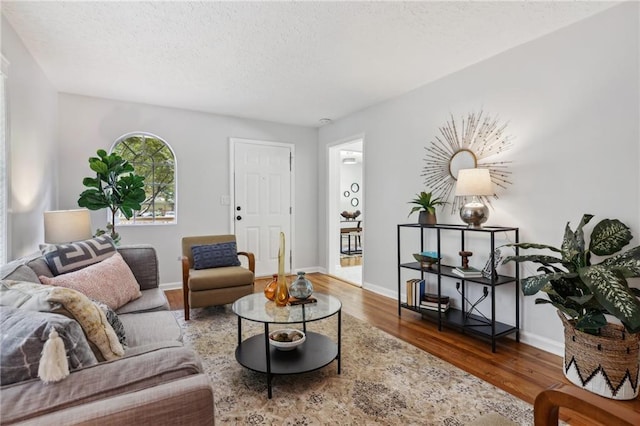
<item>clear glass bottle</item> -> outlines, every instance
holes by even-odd
[[[289,294],[293,297],[299,299],[305,299],[309,297],[313,292],[313,287],[311,281],[308,280],[305,275],[306,272],[300,271],[296,280],[293,282],[289,288]]]

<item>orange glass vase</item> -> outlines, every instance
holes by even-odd
[[[285,236],[283,232],[280,232],[280,241],[278,257],[279,264],[278,271],[276,293],[275,299],[276,305],[281,306],[287,306],[289,298],[288,286],[284,272],[285,243]]]
[[[271,281],[265,286],[264,290],[264,294],[267,299],[271,301],[275,300],[277,286],[278,280],[278,274],[273,274],[272,281]]]

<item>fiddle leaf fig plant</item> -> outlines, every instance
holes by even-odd
[[[90,169],[97,173],[95,178],[87,177],[83,178],[83,185],[89,188],[82,192],[78,200],[78,206],[92,210],[109,209],[111,214],[111,222],[106,226],[116,244],[120,238],[115,229],[115,216],[119,210],[129,220],[133,215],[134,210],[141,210],[141,203],[145,200],[144,177],[135,174],[133,166],[126,160],[114,153],[110,154],[100,148],[97,152],[98,157],[89,157]],[[106,231],[98,230],[97,235],[104,234]]]
[[[413,204],[418,204],[412,208],[408,216],[417,211],[424,210],[431,214],[435,214],[437,206],[447,204],[447,202],[443,200],[439,197],[433,197],[432,192],[427,192],[423,191],[418,193],[415,199],[412,200],[408,203]]]
[[[592,334],[599,334],[599,329],[608,323],[604,314],[609,314],[621,321],[627,330],[632,333],[640,332],[640,290],[629,286],[626,278],[640,277],[640,245],[617,255],[633,238],[628,226],[616,219],[604,219],[593,227],[588,247],[585,242],[584,228],[594,216],[586,213],[574,231],[567,222],[561,247],[557,248],[546,244],[523,243],[507,245],[524,249],[548,250],[559,255],[534,254],[520,255],[506,257],[503,264],[511,261],[539,263],[537,271],[541,273],[520,280],[524,295],[532,295],[542,292],[547,293],[548,299],[536,298],[536,304],[551,304],[575,322],[575,327],[584,332]],[[592,264],[592,254],[599,257],[610,256],[596,264]]]

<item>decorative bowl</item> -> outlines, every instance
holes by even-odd
[[[423,252],[421,253],[414,253],[413,256],[422,266],[427,268],[431,268],[433,264],[435,264],[441,259],[438,256],[437,252]]]
[[[269,341],[272,346],[279,350],[284,351],[290,351],[294,349],[305,341],[306,339],[305,333],[299,330],[295,329],[281,329],[273,331],[269,334]]]

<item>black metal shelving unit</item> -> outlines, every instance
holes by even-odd
[[[437,252],[441,255],[441,240],[443,232],[460,232],[460,250],[465,250],[465,236],[469,233],[481,233],[489,235],[491,250],[491,260],[494,264],[495,240],[496,233],[507,232],[513,232],[515,239],[514,243],[519,243],[519,228],[509,227],[496,227],[488,226],[480,228],[470,228],[464,225],[424,225],[413,223],[397,225],[398,300],[398,315],[401,316],[402,308],[421,313],[423,318],[438,323],[438,329],[442,330],[443,325],[455,328],[463,332],[476,335],[491,341],[492,352],[496,352],[496,339],[511,334],[515,333],[516,341],[519,341],[519,267],[516,263],[515,276],[497,275],[489,279],[481,277],[461,277],[453,272],[455,266],[445,265],[440,262],[435,264],[430,268],[422,267],[419,262],[401,263],[401,230],[406,229],[415,229],[420,231],[420,252],[424,251],[425,232],[436,234]],[[456,280],[460,282],[461,292],[461,309],[450,308],[445,312],[428,310],[401,302],[402,269],[419,271],[423,280],[428,274],[436,275],[437,279],[437,293],[439,297],[442,293],[443,278],[447,280]],[[514,299],[515,305],[515,325],[505,324],[495,320],[495,288],[504,285],[513,285],[515,289]],[[470,313],[468,309],[468,302],[465,296],[467,284],[483,285],[489,289],[490,295],[491,311],[490,318]],[[517,246],[515,255],[519,254]]]

